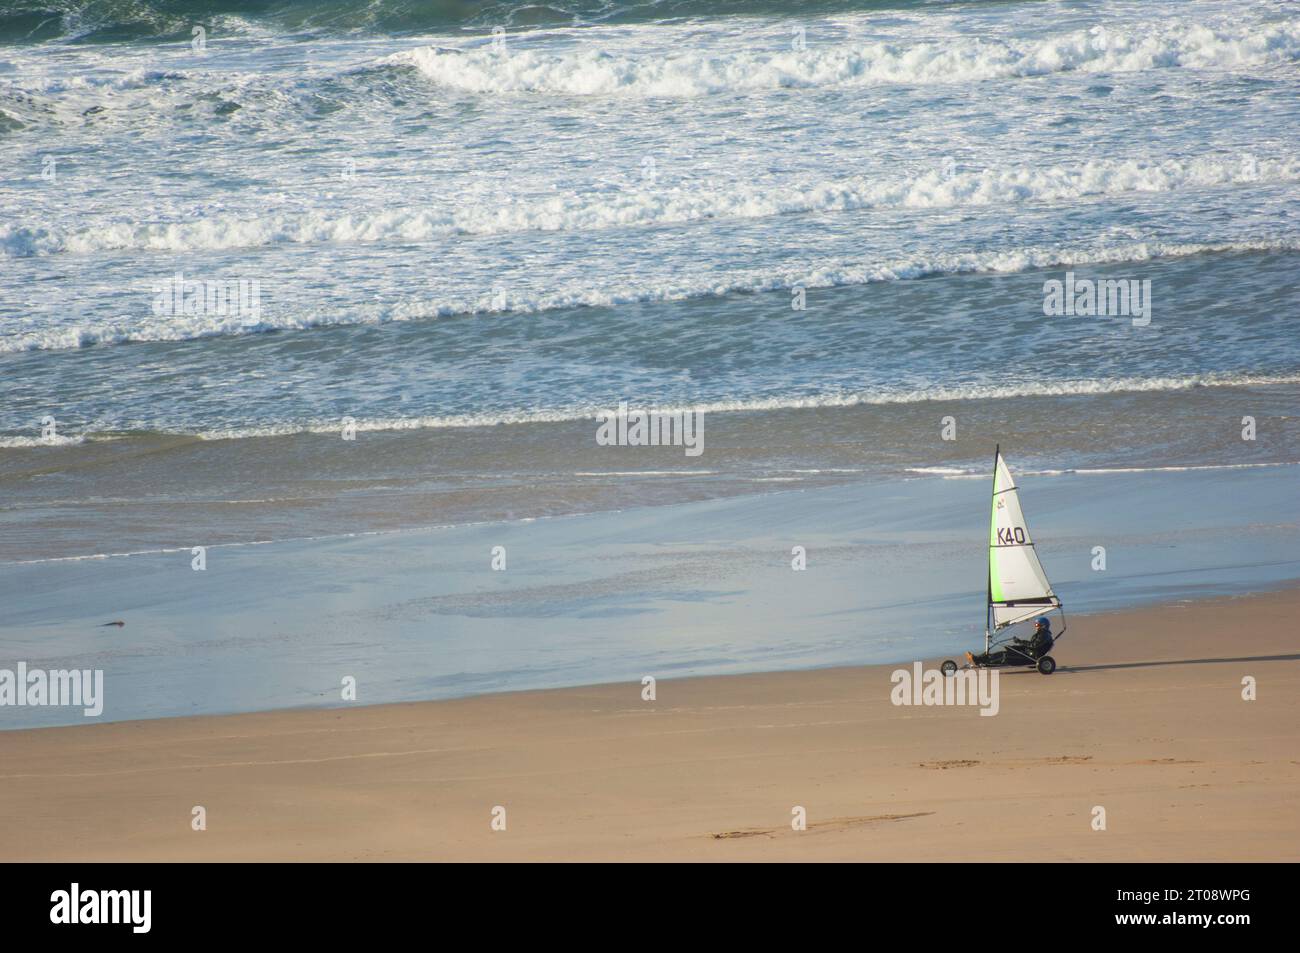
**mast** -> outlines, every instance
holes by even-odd
[[[989,652],[990,648],[992,603],[991,580],[992,566],[992,552],[991,539],[986,544],[987,557],[986,562],[986,592],[987,596],[986,609],[985,655]],[[995,444],[995,455],[993,468],[992,487],[990,513],[992,513],[992,508],[996,503],[996,496],[998,464],[1000,453],[1000,444]]]

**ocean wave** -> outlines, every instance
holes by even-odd
[[[1170,377],[1034,382],[1005,385],[974,384],[966,386],[902,389],[883,391],[711,401],[683,404],[634,404],[634,409],[651,410],[664,414],[691,413],[710,414],[836,408],[1035,397],[1054,397],[1178,391],[1204,387],[1243,387],[1300,384],[1300,374],[1267,375],[1242,373],[1190,375]],[[523,424],[560,423],[594,419],[613,410],[612,404],[530,411],[362,420],[355,422],[356,432],[429,429],[452,429]],[[204,430],[196,435],[206,440],[288,435],[300,433],[340,433],[341,423],[336,419],[257,427]]]
[[[634,477],[662,476],[666,477],[699,476],[717,475],[720,471],[710,470],[623,470],[619,471],[575,471],[573,477],[592,477],[596,478],[615,477],[623,478]]]
[[[960,83],[1039,76],[1070,71],[1112,73],[1177,68],[1239,70],[1246,67],[1291,63],[1300,58],[1300,22],[1210,27],[1198,24],[1155,24],[1122,30],[1099,27],[1041,39],[1007,40],[959,37],[935,42],[887,42],[812,44],[800,51],[765,52],[749,50],[717,52],[697,49],[666,55],[632,55],[587,48],[561,53],[515,50],[423,48],[395,53],[384,62],[410,65],[439,87],[477,94],[530,93],[574,96],[625,95],[656,97],[688,97],[780,89],[852,85]]]
[[[219,28],[228,33],[238,32],[247,21],[237,15],[241,6],[253,17],[268,4],[254,0],[212,0],[208,2],[178,3],[165,0],[15,0],[0,0],[0,46],[52,42],[119,42],[141,40],[190,40],[192,26],[201,23],[210,28]]]
[[[918,175],[884,178],[873,174],[766,184],[742,179],[694,182],[687,186],[651,185],[592,193],[577,192],[505,202],[475,201],[435,208],[395,208],[342,213],[320,210],[269,213],[253,219],[215,215],[197,220],[171,222],[105,221],[70,229],[16,224],[0,226],[0,257],[27,257],[126,250],[168,252],[218,250],[279,245],[425,241],[459,235],[497,235],[533,231],[566,232],[685,223],[720,218],[750,219],[781,215],[881,208],[904,210],[1050,203],[1136,193],[1162,193],[1219,186],[1284,184],[1300,181],[1300,158],[1206,157],[1157,161],[1099,160],[1040,168],[1024,166],[976,170],[934,169]]]
[[[56,41],[84,43],[189,39],[193,24],[219,24],[227,33],[256,28],[330,35],[364,33],[396,35],[500,26],[513,30],[559,25],[650,22],[678,18],[735,15],[782,15],[791,12],[785,0],[500,0],[289,0],[0,0],[0,45]],[[922,6],[925,0],[801,0],[798,13],[803,16],[849,11]]]
[[[39,437],[12,435],[6,436],[0,436],[0,448],[23,448],[80,445],[90,438],[87,434],[68,435],[58,434],[47,437]]]
[[[973,472],[959,467],[947,466],[927,466],[925,467],[912,467],[906,468],[906,472],[932,476],[958,476],[962,477],[970,475]]]
[[[86,91],[100,91],[117,92],[150,88],[172,82],[190,79],[192,74],[183,71],[150,69],[140,67],[120,72],[91,75],[84,74],[68,75],[55,73],[23,76],[21,86],[11,87],[9,91],[29,96],[36,94],[54,96]]]
[[[1060,380],[999,385],[979,384],[809,395],[783,395],[759,398],[681,403],[632,403],[633,408],[667,414],[688,413],[721,414],[916,404],[926,402],[951,402],[1036,397],[1104,396],[1113,394],[1169,392],[1212,387],[1247,387],[1300,384],[1299,374],[1263,375],[1248,373],[1223,373],[1166,377]],[[502,426],[571,423],[596,419],[615,410],[613,401],[607,407],[595,404],[547,409],[349,420],[349,427],[356,433],[478,428]],[[183,435],[209,441],[280,437],[307,434],[337,435],[343,432],[343,418],[317,419],[263,425],[210,428]],[[41,441],[23,437],[0,437],[0,446],[32,447]],[[82,434],[78,439],[90,438],[94,434]]]
[[[837,260],[735,271],[728,274],[641,282],[629,277],[612,286],[591,283],[529,293],[509,291],[499,298],[487,293],[475,298],[412,299],[388,305],[359,304],[343,315],[336,312],[265,316],[260,324],[244,326],[238,318],[199,315],[116,319],[97,326],[84,324],[15,332],[0,337],[0,354],[40,350],[65,350],[100,345],[191,340],[208,337],[344,326],[373,325],[491,314],[527,314],[571,308],[679,301],[708,296],[787,290],[798,286],[810,290],[925,278],[948,274],[1009,274],[1046,268],[1117,264],[1214,254],[1300,250],[1299,236],[1243,242],[1207,243],[1133,242],[1085,247],[1033,247],[982,252],[938,253],[885,261]]]

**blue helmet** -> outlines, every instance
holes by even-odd
[[[1036,618],[1035,622],[1037,626],[1041,626],[1050,629],[1050,620],[1044,616]]]

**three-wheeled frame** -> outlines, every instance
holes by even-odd
[[[1014,644],[1015,640],[1010,634],[999,639],[995,638],[992,626],[992,609],[990,605],[985,636],[985,656],[994,649],[1002,648],[1006,654],[1006,660],[997,664],[974,665],[975,668],[1020,668],[1035,669],[1042,674],[1050,676],[1056,669],[1056,662],[1050,654],[1035,657]],[[1044,614],[1059,611],[1062,625],[1059,633],[1052,633],[1052,648],[1058,643],[1067,630],[1064,610],[1060,602],[1045,607]],[[955,674],[959,667],[956,661],[949,659],[941,663],[941,671],[946,677]],[[971,668],[971,664],[965,664],[963,668]]]

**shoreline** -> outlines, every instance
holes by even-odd
[[[1300,390],[1292,374],[1286,381],[1193,386],[1186,380],[1173,389],[1063,393],[999,396],[917,394],[913,401],[709,412],[704,430],[705,454],[691,458],[679,447],[604,447],[597,444],[594,418],[459,428],[426,428],[364,431],[347,441],[338,433],[300,433],[218,440],[171,434],[140,434],[67,445],[0,448],[0,486],[10,503],[0,511],[2,563],[158,550],[186,541],[214,545],[244,544],[528,519],[748,496],[772,490],[888,483],[930,475],[983,476],[996,443],[1008,446],[1005,420],[1018,420],[1014,462],[1019,473],[1180,472],[1180,468],[1285,467],[1300,464],[1300,428],[1294,425]],[[1105,421],[1105,432],[1083,442],[1054,429],[1062,413]],[[1268,438],[1244,450],[1238,429],[1205,422],[1240,419],[1245,413],[1259,418]],[[1147,435],[1170,418],[1199,424],[1166,433],[1158,449],[1147,446]],[[962,421],[961,440],[937,440],[936,422],[949,415]]]
[[[343,700],[342,679],[353,678],[362,703],[418,701],[683,674],[710,675],[877,664],[944,653],[982,642],[987,488],[984,479],[916,479],[761,494],[517,523],[486,523],[381,535],[209,549],[199,572],[188,549],[117,559],[0,566],[0,587],[9,593],[1,667],[103,670],[106,721],[319,707]],[[1024,493],[1041,557],[1070,615],[1265,589],[1300,580],[1300,525],[1286,518],[1295,487],[1292,468],[1063,475],[1026,481]],[[0,709],[13,729],[82,721],[61,708]],[[1098,546],[1109,554],[1105,572],[1094,567]],[[794,550],[805,552],[804,572],[791,562]],[[1230,500],[1232,505],[1205,508],[1204,499]]]
[[[1300,587],[1075,618],[1056,675],[1002,672],[999,715],[982,718],[974,708],[892,706],[889,665],[660,679],[655,702],[644,702],[639,682],[503,693],[440,701],[125,722],[2,733],[0,841],[6,860],[460,859],[783,860],[1295,860],[1300,815],[1300,765],[1292,746],[1300,718],[1300,658],[1286,624],[1300,609]],[[1092,831],[1088,813],[1101,804],[1109,814],[1107,831]],[[790,829],[792,805],[807,809],[807,831]],[[1259,682],[1257,701],[1239,698],[1246,674]],[[207,831],[189,829],[194,806],[206,808]],[[507,807],[507,830],[491,831],[492,809]]]
[[[778,478],[751,479],[751,483],[770,485],[684,499],[641,502],[632,506],[540,513],[535,515],[428,523],[401,524],[308,536],[289,536],[264,539],[243,538],[209,544],[207,549],[214,549],[325,542],[366,537],[383,538],[475,527],[617,515],[641,508],[679,505],[684,502],[706,502],[760,497],[838,486],[865,488],[927,480],[989,480],[988,474],[967,471],[956,466],[904,468],[901,472],[858,470],[809,470],[808,473],[854,473],[854,478],[782,487]],[[1213,471],[1258,470],[1300,467],[1300,460],[1123,467],[1076,467],[1019,471],[1020,478],[1049,478],[1065,476],[1101,476],[1123,474],[1189,473]],[[24,559],[0,559],[0,570],[12,567],[45,565],[93,560],[120,559],[185,552],[189,546],[162,546],[158,548],[109,552],[93,552]],[[672,471],[647,471],[629,470],[624,474],[619,471],[598,474],[580,473],[576,476],[644,477],[661,476],[682,480],[682,476]],[[231,503],[259,501],[222,501]]]

